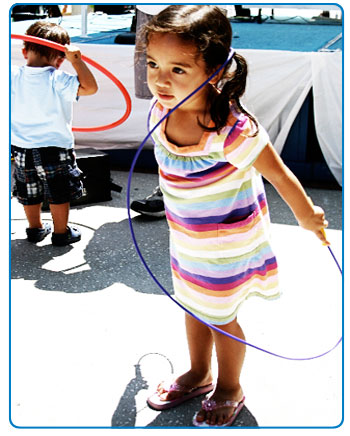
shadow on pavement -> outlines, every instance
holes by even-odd
[[[29,243],[24,239],[16,239],[11,241],[11,279],[35,280],[35,287],[43,290],[73,293],[79,293],[97,291],[104,289],[116,283],[122,283],[141,293],[163,294],[148,274],[140,260],[131,238],[128,220],[124,220],[118,223],[107,223],[99,227],[94,233],[83,253],[84,259],[90,269],[67,274],[62,271],[53,271],[43,268],[46,263],[53,259],[64,255],[77,247],[79,243],[64,247],[55,247],[50,244],[39,246]],[[152,221],[134,218],[133,223],[134,231],[141,251],[146,261],[153,273],[164,287],[172,293],[171,274],[170,270],[168,246],[168,228],[165,220]],[[84,232],[84,226],[80,225],[82,232]]]
[[[135,427],[137,413],[136,402],[135,398],[139,391],[149,388],[147,381],[143,378],[139,364],[135,364],[135,376],[127,385],[122,396],[121,397],[116,410],[113,415],[112,420],[112,427]]]

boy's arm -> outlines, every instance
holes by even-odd
[[[253,165],[276,189],[280,195],[292,210],[300,226],[306,229],[313,231],[323,243],[329,244],[322,229],[328,226],[323,209],[313,205],[312,201],[307,195],[298,179],[289,169],[284,163],[272,145],[268,144],[261,153]]]
[[[80,49],[74,46],[66,45],[66,52],[65,50],[66,59],[71,63],[77,74],[80,85],[78,91],[78,96],[91,95],[96,93],[98,89],[98,86],[94,77],[84,61],[81,58]]]

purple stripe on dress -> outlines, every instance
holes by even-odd
[[[209,174],[211,178],[214,176],[213,171],[216,171],[221,169],[225,167],[231,167],[234,171],[236,170],[232,165],[227,163],[228,162],[218,162],[218,163],[212,166],[205,170],[190,174],[186,175],[188,179],[193,179],[200,178],[204,177]]]
[[[220,283],[213,283],[205,278],[202,280],[197,279],[194,274],[188,274],[182,273],[175,267],[177,266],[172,266],[173,270],[178,272],[179,275],[185,280],[198,286],[200,286],[212,291],[216,292],[233,290],[235,288],[250,280],[254,275],[265,276],[270,271],[277,270],[277,263],[275,258],[271,258],[268,263],[267,263],[260,268],[254,269],[249,269],[240,275],[240,277],[234,277],[228,282],[221,280]]]
[[[181,276],[186,277],[190,277],[201,283],[209,283],[213,285],[218,284],[216,285],[229,284],[233,284],[237,281],[242,279],[247,276],[251,276],[251,274],[257,272],[261,272],[268,269],[268,266],[272,265],[276,265],[276,259],[273,255],[271,258],[266,259],[262,265],[253,268],[249,268],[243,272],[235,275],[224,277],[217,277],[217,278],[205,276],[186,271],[182,268],[174,257],[171,257],[171,265]]]
[[[198,225],[205,224],[205,225],[212,224],[231,223],[233,224],[238,222],[243,221],[247,218],[253,213],[256,208],[256,203],[243,208],[232,211],[226,214],[215,216],[209,216],[192,218],[188,218],[182,217],[167,209],[168,214],[170,219],[180,224],[194,225]]]

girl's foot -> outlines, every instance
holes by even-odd
[[[201,410],[196,415],[195,420],[199,423],[205,423],[212,426],[220,426],[224,425],[231,420],[232,416],[234,415],[239,404],[242,400],[244,398],[242,389],[240,386],[236,389],[232,390],[227,390],[217,387],[207,402],[209,407],[202,406]],[[210,407],[211,403],[214,407]],[[216,404],[219,407],[215,407]]]
[[[204,374],[206,375],[195,373],[191,370],[178,377],[172,384],[174,386],[179,386],[179,389],[173,389],[169,390],[170,387],[163,383],[159,384],[157,391],[160,399],[164,401],[170,401],[181,397],[184,395],[184,391],[192,389],[209,385],[212,383],[212,377],[211,372]]]

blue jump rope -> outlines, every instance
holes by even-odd
[[[260,347],[228,333],[211,324],[206,322],[198,317],[177,301],[163,286],[154,275],[145,260],[140,250],[135,236],[130,211],[130,195],[132,176],[138,158],[146,142],[159,125],[167,118],[180,106],[189,99],[196,93],[202,89],[208,83],[222,70],[223,70],[233,57],[235,53],[233,49],[231,48],[227,59],[219,69],[213,73],[210,77],[165,115],[149,132],[140,145],[136,153],[132,163],[128,178],[127,189],[127,202],[128,220],[133,242],[136,250],[144,266],[151,277],[161,290],[176,304],[184,311],[197,320],[211,329],[216,331],[247,346],[251,347],[273,356],[288,360],[299,361],[311,360],[319,358],[326,355],[335,349],[339,345],[342,340],[342,336],[333,347],[321,354],[309,357],[290,357],[278,354]],[[342,275],[342,270],[330,246],[327,247],[337,266]]]

